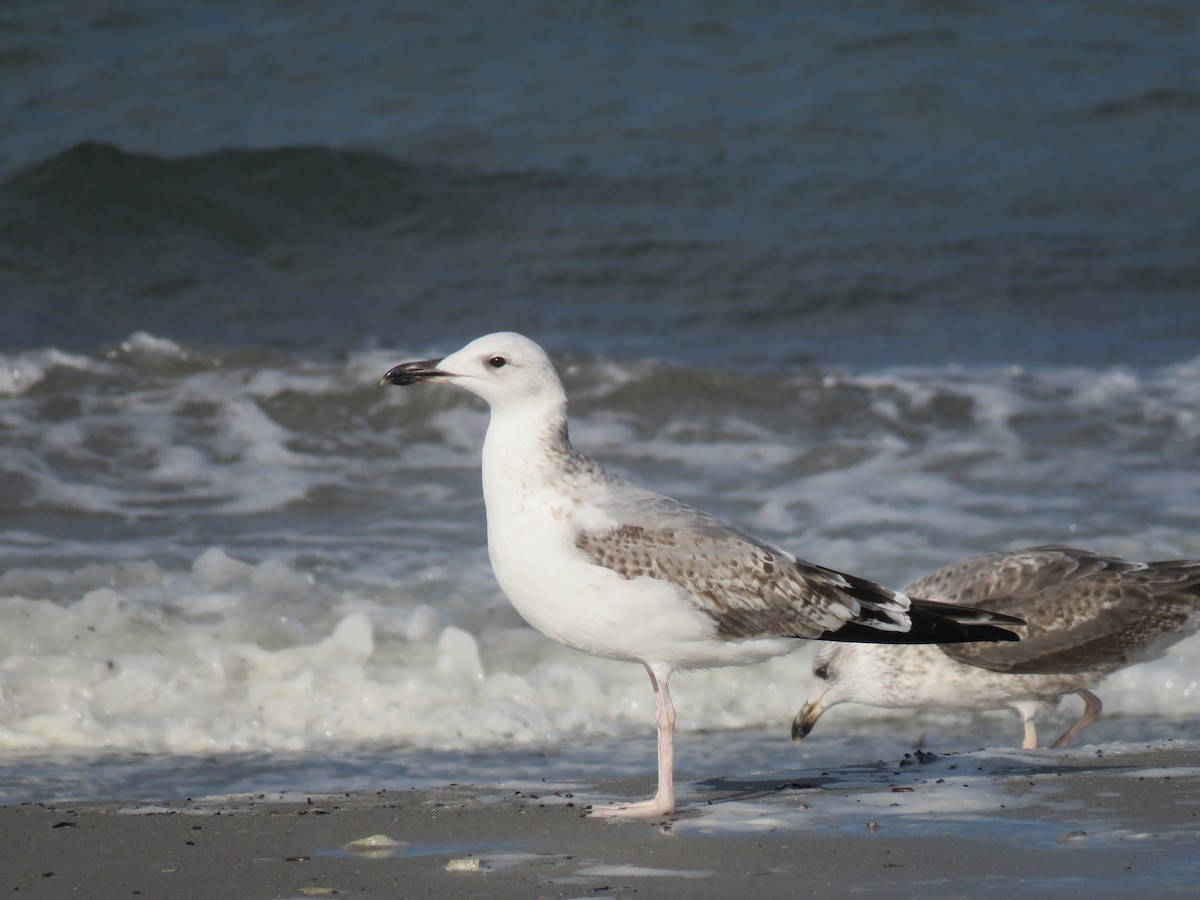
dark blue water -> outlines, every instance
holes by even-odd
[[[0,285],[6,312],[0,347],[92,351],[141,330],[179,341],[221,346],[268,346],[321,357],[373,344],[454,348],[471,336],[502,328],[526,331],[558,351],[581,350],[622,358],[648,355],[721,366],[774,367],[806,360],[853,366],[960,361],[1145,364],[1193,357],[1200,341],[1200,16],[1192,3],[1070,2],[995,4],[968,2],[557,4],[221,3],[171,10],[157,4],[29,3],[0,13]]]

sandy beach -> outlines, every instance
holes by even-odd
[[[1156,744],[1114,744],[1063,751],[982,751],[941,755],[914,752],[896,761],[715,779],[682,785],[682,811],[669,819],[645,823],[609,822],[586,817],[588,805],[650,793],[651,781],[476,786],[327,794],[259,794],[133,802],[34,803],[0,806],[0,890],[22,897],[239,897],[387,896],[587,897],[617,895],[715,897],[842,896],[850,892],[931,896],[1138,896],[1194,892],[1200,883],[1200,846],[1195,831],[1200,808],[1200,743],[1170,741]]]

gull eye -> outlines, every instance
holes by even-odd
[[[823,665],[814,668],[814,675],[819,679],[824,680],[828,680],[829,676],[829,670],[827,666]]]
[[[498,355],[492,357],[487,360],[487,364],[491,367],[497,369],[505,367],[508,363],[507,359],[503,356]]]

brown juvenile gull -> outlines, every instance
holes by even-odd
[[[596,656],[642,663],[655,691],[658,735],[658,790],[652,801],[594,810],[593,814],[620,817],[655,817],[674,812],[673,741],[675,714],[667,684],[673,671],[755,663],[796,649],[804,638],[844,641],[912,641],[1017,640],[1012,632],[996,626],[1019,623],[1011,617],[909,597],[860,578],[809,563],[701,512],[622,480],[574,449],[567,438],[566,395],[549,358],[537,344],[516,333],[499,333],[480,338],[446,358],[403,363],[384,374],[383,383],[399,385],[427,382],[455,384],[486,400],[492,412],[483,448],[482,472],[490,559],[500,587],[527,622],[558,642]]]
[[[905,592],[965,603],[1024,619],[1019,644],[962,643],[947,647],[842,645],[822,648],[814,659],[814,673],[824,686],[822,694],[802,707],[791,726],[794,741],[803,739],[826,710],[845,701],[890,708],[936,708],[970,710],[1012,708],[1020,714],[1024,725],[1023,749],[1038,748],[1035,717],[1070,692],[1078,693],[1085,703],[1084,715],[1051,745],[1064,747],[1099,717],[1103,704],[1090,688],[1106,676],[1122,668],[1162,656],[1168,648],[1200,628],[1200,560],[1135,562],[1062,546],[1045,546],[977,556],[940,569],[907,586]]]

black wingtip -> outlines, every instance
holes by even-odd
[[[999,642],[1004,641],[1015,642],[1021,640],[1020,635],[1006,629],[991,625],[974,625],[968,627],[968,635],[962,641],[982,641]],[[1024,624],[1022,620],[1017,620],[1012,624]]]
[[[975,624],[1021,626],[1027,624],[1024,620],[1010,615],[948,602],[924,599],[912,599],[912,608],[923,613],[945,617],[965,625]]]
[[[940,644],[949,643],[1019,641],[1021,636],[1000,625],[1019,626],[1026,624],[1021,619],[978,609],[933,601],[913,600],[908,614],[912,625],[908,631],[883,630],[868,624],[851,621],[834,630],[822,634],[820,639],[841,642],[923,644]]]

